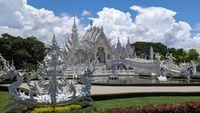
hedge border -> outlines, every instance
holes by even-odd
[[[92,83],[92,85],[103,86],[200,86],[200,83],[155,83],[157,84],[151,83],[143,83],[129,84],[116,84],[102,83]]]
[[[0,86],[0,91],[8,91],[8,87],[6,86]]]
[[[105,94],[91,95],[92,99],[96,101],[104,100],[117,99],[125,98],[138,97],[149,97],[164,96],[200,96],[200,92],[136,92],[134,93],[125,93],[109,94]]]
[[[0,82],[0,84],[11,84],[13,82],[9,81],[4,81]]]

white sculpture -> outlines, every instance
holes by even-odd
[[[152,45],[150,48],[150,60],[153,60],[154,58],[154,51]]]
[[[166,82],[167,81],[167,77],[165,76],[159,76],[157,77],[159,82]]]
[[[44,63],[39,63],[39,69],[35,72],[31,72],[27,73],[23,72],[20,70],[16,70],[12,62],[11,66],[0,54],[0,60],[3,64],[4,67],[3,70],[7,75],[10,79],[16,77],[17,81],[13,83],[9,86],[9,91],[15,101],[27,105],[31,105],[38,106],[42,104],[44,105],[48,105],[57,106],[55,105],[66,103],[73,100],[78,100],[82,98],[87,98],[88,94],[90,94],[91,85],[90,84],[89,79],[89,75],[90,75],[94,72],[95,68],[95,62],[94,62],[86,68],[86,70],[79,75],[80,77],[80,81],[82,82],[82,86],[80,90],[79,91],[76,87],[77,83],[75,79],[71,80],[66,80],[67,76],[66,72],[67,64],[65,64],[63,54],[55,39],[55,34],[53,37],[52,43],[48,48],[47,56],[45,58]],[[29,95],[25,95],[24,92],[21,92],[16,89],[23,83],[23,76],[28,75],[27,85],[29,86]],[[38,77],[38,81],[31,81],[32,76],[36,76]],[[48,77],[48,80],[46,80],[42,77]],[[57,77],[61,77],[63,79],[57,79]],[[67,92],[62,91],[66,88]],[[42,88],[42,92],[38,90]]]
[[[167,58],[169,62],[174,62],[172,61],[177,59],[171,55],[173,54],[171,54],[171,53],[167,53],[165,57]]]
[[[119,79],[119,76],[116,71],[117,69],[116,65],[115,64],[112,68],[112,72],[109,76],[109,79]]]
[[[193,70],[192,71],[194,76],[197,72],[196,69],[196,65],[193,60],[192,62],[191,60]]]

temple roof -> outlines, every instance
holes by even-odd
[[[82,42],[88,41],[92,42],[96,42],[98,38],[103,37],[107,38],[106,37],[103,31],[103,28],[102,27],[98,27],[94,26],[92,27],[86,31],[86,32],[82,39]]]
[[[96,45],[99,39],[101,38],[105,41],[105,45],[107,45],[107,46],[111,51],[112,49],[112,48],[108,39],[104,33],[103,28],[104,27],[99,27],[93,26],[87,30],[83,37],[80,41],[78,45],[80,46],[77,48],[81,49],[79,48],[85,49],[90,46],[92,45],[90,44],[92,44]]]

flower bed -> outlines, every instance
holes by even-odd
[[[61,113],[68,112],[73,110],[77,110],[82,108],[81,105],[68,105],[68,106],[54,107],[56,108],[50,107],[37,107],[30,110],[26,111],[26,113]]]
[[[191,103],[177,104],[166,104],[156,105],[152,105],[141,107],[136,107],[138,108],[133,107],[119,108],[108,109],[106,110],[100,111],[100,113],[200,113],[200,102],[189,102]]]

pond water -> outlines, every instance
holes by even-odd
[[[109,79],[109,77],[108,76],[94,77],[91,78],[93,84],[94,83],[110,84],[166,84],[164,83],[170,84],[168,83],[176,84],[181,83],[179,84],[184,83],[199,83],[200,85],[200,79],[191,79],[188,81],[187,79],[179,78],[168,78],[168,80],[164,82],[160,82],[153,78],[146,76],[148,77],[142,76],[126,76],[122,75],[124,76],[119,76],[119,79]]]

